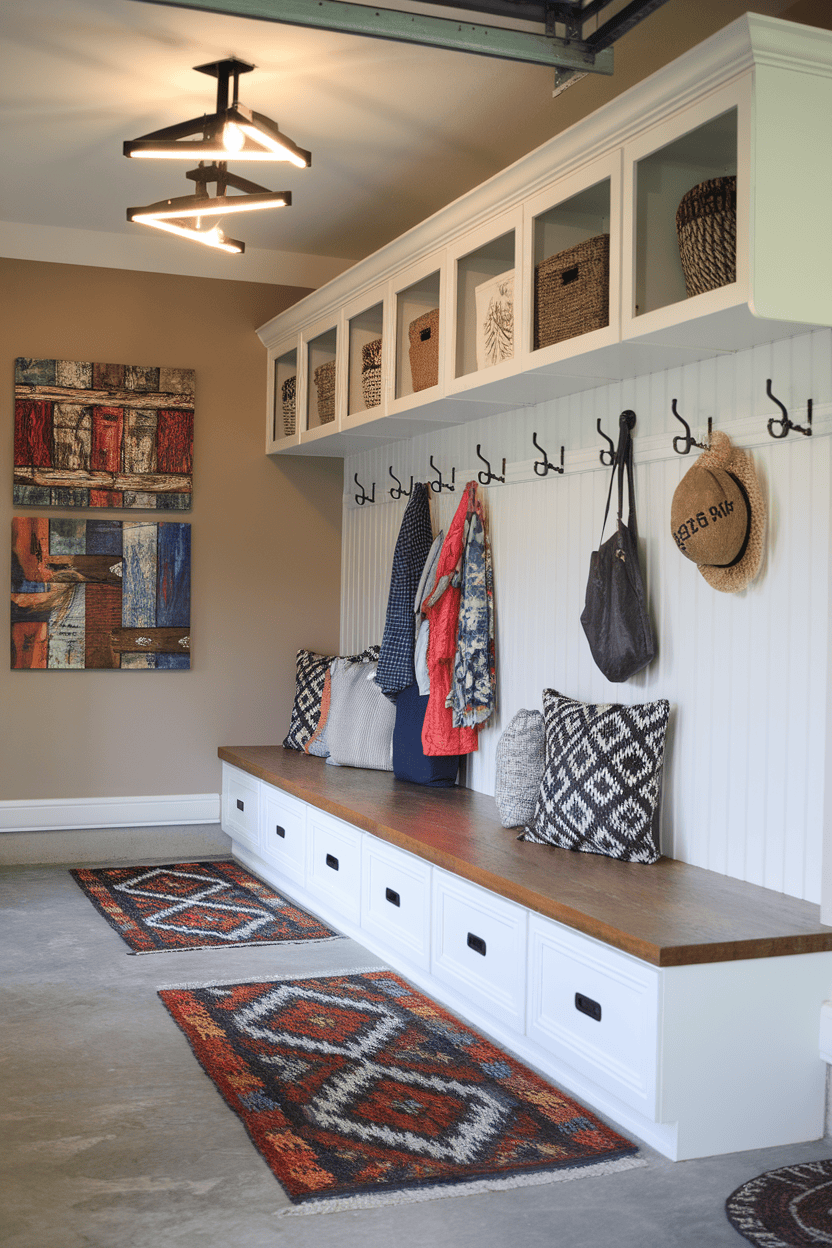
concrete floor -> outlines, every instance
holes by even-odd
[[[747,1242],[725,1220],[724,1200],[741,1183],[766,1170],[803,1160],[832,1157],[832,1140],[673,1164],[644,1148],[645,1167],[612,1175],[412,1205],[305,1217],[276,1217],[288,1203],[273,1176],[192,1056],[186,1041],[155,996],[159,986],[338,971],[380,963],[355,941],[128,956],[124,943],[88,902],[63,866],[5,868],[0,872],[1,954],[4,989],[0,1057],[3,1192],[0,1196],[0,1243],[11,1248],[158,1248],[181,1245],[190,1248],[365,1248],[393,1242],[399,1248],[444,1244],[459,1248],[500,1248],[520,1242],[527,1248],[735,1248]]]

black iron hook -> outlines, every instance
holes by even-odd
[[[504,483],[505,477],[506,460],[504,456],[502,463],[502,475],[493,474],[490,463],[481,453],[481,449],[480,444],[477,444],[476,453],[479,459],[486,465],[487,473],[480,471],[478,473],[478,480],[483,486],[487,486],[491,481],[495,480]]]
[[[600,418],[598,418],[596,423],[597,431],[608,444],[610,449],[607,451],[603,449],[599,452],[600,463],[605,466],[612,466],[615,461],[615,453],[616,449],[615,444],[611,438],[602,431]],[[609,458],[604,457],[609,456]]]
[[[388,491],[392,499],[398,499],[403,496],[408,497],[412,496],[413,484],[413,477],[411,474],[410,483],[410,489],[404,490],[401,482],[393,472],[391,465],[389,468],[389,475],[396,483],[396,487],[391,487]]]
[[[354,478],[356,484],[361,491],[361,495],[355,494],[355,500],[358,505],[363,505],[368,502],[373,503],[375,502],[375,482],[373,483],[371,495],[367,495],[364,488],[358,480],[356,472]]]
[[[807,421],[808,427],[803,427],[793,423],[789,418],[787,410],[783,403],[773,395],[771,388],[771,379],[767,379],[766,386],[767,395],[780,409],[782,413],[782,418],[770,418],[767,426],[770,436],[777,439],[785,438],[791,429],[806,436],[812,436],[812,410],[813,402],[810,398],[807,403]],[[772,426],[779,425],[782,431],[779,433],[775,433]]]
[[[673,450],[680,455],[687,455],[693,445],[703,450],[709,450],[712,431],[712,418],[708,417],[708,443],[704,444],[697,441],[693,438],[689,425],[679,413],[677,409],[677,401],[674,397],[672,401],[672,411],[677,420],[682,424],[685,430],[685,434],[674,437],[673,442]],[[682,449],[676,444],[682,442]]]
[[[455,492],[455,467],[452,468],[450,483],[443,481],[441,470],[435,465],[432,454],[429,458],[430,467],[437,473],[438,481],[433,481],[429,482],[430,487],[433,491],[438,493],[445,489],[451,492]]]
[[[563,475],[564,472],[564,449],[563,444],[560,449],[560,467],[553,463],[548,459],[548,455],[544,448],[538,442],[536,432],[533,432],[532,438],[533,444],[537,450],[541,452],[543,456],[542,460],[535,461],[533,465],[536,475],[547,477],[549,470]]]

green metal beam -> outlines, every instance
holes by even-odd
[[[337,0],[136,0],[141,3],[153,3],[176,7],[404,42],[409,42],[456,51],[546,66],[551,68],[608,74],[613,73],[613,53],[611,48],[595,54],[585,43],[505,28],[470,23]]]

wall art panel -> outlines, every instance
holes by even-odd
[[[12,520],[11,599],[11,668],[31,670],[114,669],[186,669],[190,667],[190,524],[177,522],[129,521],[17,516]]]
[[[15,363],[14,505],[43,507],[133,508],[181,511],[191,508],[195,372],[191,370],[19,357]]]

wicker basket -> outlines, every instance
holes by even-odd
[[[439,308],[432,310],[411,322],[409,326],[409,353],[413,391],[417,392],[435,386],[438,382],[439,316]]]
[[[681,200],[676,215],[676,226],[683,272],[688,297],[732,283],[736,281],[736,176],[727,176],[702,182],[689,190]]]
[[[366,408],[371,408],[379,405],[381,400],[381,363],[382,339],[378,338],[362,346],[362,368],[361,379],[363,399]]]
[[[542,261],[535,269],[535,326],[534,345],[537,349],[578,336],[609,324],[609,234],[603,234],[591,238]]]
[[[288,437],[294,435],[296,430],[296,376],[292,375],[283,381],[281,392],[284,436]]]
[[[335,411],[335,362],[334,360],[321,365],[314,370],[314,380],[317,392],[317,406],[319,423],[324,424],[333,422]]]

